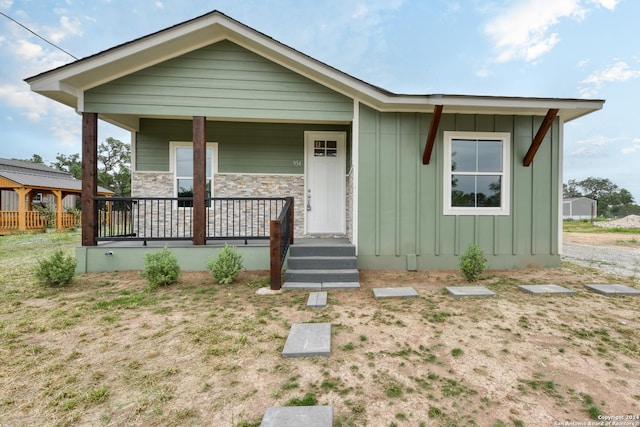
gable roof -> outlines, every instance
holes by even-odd
[[[603,108],[604,100],[573,99],[432,94],[396,94],[349,75],[288,46],[218,11],[214,11],[201,16],[120,45],[60,67],[25,79],[34,91],[83,112],[83,95],[84,91],[140,70],[223,40],[228,40],[333,90],[383,112],[432,112],[436,105],[444,105],[444,113],[545,115],[549,109],[559,109],[558,116],[566,122]],[[118,124],[122,117],[100,117]]]
[[[43,189],[60,189],[71,192],[78,193],[82,192],[82,181],[74,178],[71,174],[51,168],[47,166],[30,162],[0,158],[0,177],[12,182],[19,186],[24,187]],[[98,187],[98,193],[103,194],[113,194],[113,192],[103,187]]]

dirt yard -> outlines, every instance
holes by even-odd
[[[479,283],[498,293],[494,298],[456,299],[443,292],[445,286],[465,284],[457,271],[404,272],[390,271],[362,271],[361,291],[330,291],[328,308],[306,309],[307,291],[289,291],[274,295],[256,295],[256,290],[265,284],[266,273],[244,273],[238,283],[220,287],[205,273],[182,273],[179,284],[150,292],[137,272],[79,275],[70,287],[58,290],[35,285],[30,271],[14,264],[31,258],[4,253],[0,262],[0,426],[102,425],[107,426],[258,426],[267,406],[306,404],[333,405],[335,426],[554,426],[561,422],[587,423],[603,416],[640,416],[640,300],[636,297],[605,297],[586,291],[582,284],[616,282],[639,287],[632,279],[611,278],[591,269],[570,265],[561,268],[487,272]],[[329,358],[282,359],[280,354],[292,322],[332,322],[332,354]],[[533,296],[517,290],[517,284],[559,283],[578,292],[572,296]],[[372,287],[412,286],[420,293],[420,299],[375,301]]]

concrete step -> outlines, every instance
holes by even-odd
[[[328,243],[318,244],[309,244],[307,243],[303,244],[294,244],[289,247],[289,257],[336,257],[355,256],[355,245],[349,244],[332,244]]]
[[[285,276],[285,282],[310,282],[314,283],[335,282],[359,282],[359,273],[357,269],[287,269]]]
[[[354,256],[334,256],[288,256],[287,267],[289,269],[307,270],[316,269],[324,270],[335,269],[357,269],[357,258]]]

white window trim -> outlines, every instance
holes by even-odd
[[[175,165],[176,157],[176,148],[185,147],[193,148],[193,143],[190,141],[170,141],[170,156],[169,163],[170,171],[173,175],[173,197],[177,197],[177,191],[178,191],[176,183],[178,178]],[[215,197],[215,176],[218,172],[218,143],[214,142],[206,142],[206,148],[211,150],[212,155],[211,164],[211,176],[207,177],[211,180],[211,197]]]
[[[443,204],[443,215],[489,215],[493,216],[506,215],[510,215],[510,193],[511,171],[511,134],[500,132],[474,132],[452,131],[444,131],[444,162],[443,179],[444,183]],[[501,184],[501,207],[497,208],[489,207],[451,207],[451,146],[454,139],[502,140],[503,144],[503,168]]]

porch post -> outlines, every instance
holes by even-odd
[[[98,114],[94,113],[82,112],[82,185],[81,202],[82,242],[82,246],[96,246],[98,216],[95,198],[97,191],[97,125]]]
[[[24,187],[14,189],[18,195],[18,230],[26,230],[27,226],[26,211],[27,211],[26,204],[26,197],[28,193],[32,190]]]
[[[206,205],[205,201],[206,195],[206,118],[203,116],[194,116],[193,119],[193,215],[193,244],[201,246],[206,244]]]
[[[61,230],[63,229],[63,225],[62,216],[63,215],[62,202],[63,197],[62,196],[62,190],[58,189],[52,191],[56,199],[56,228],[57,230]]]

